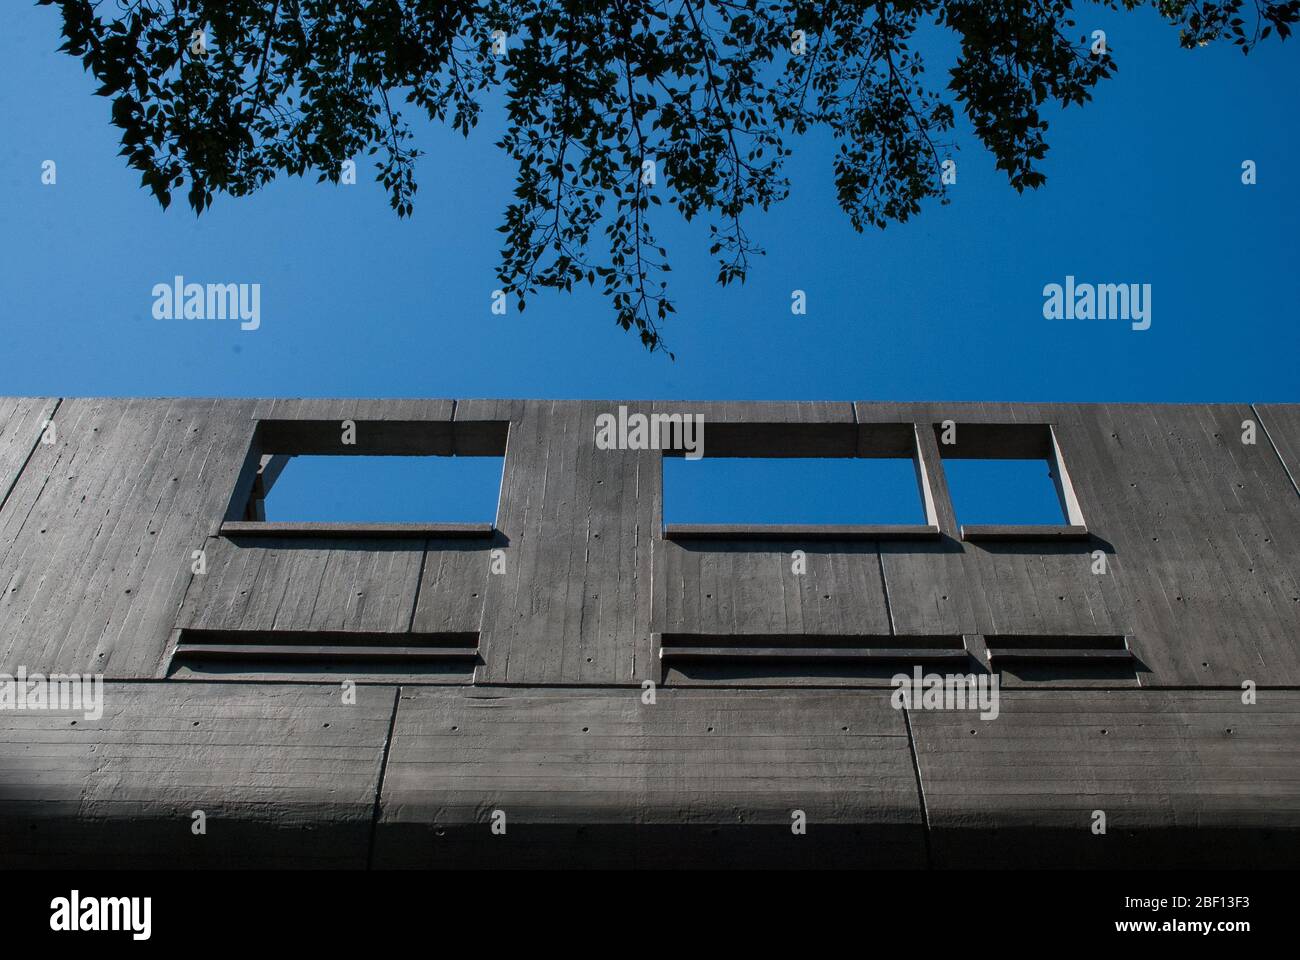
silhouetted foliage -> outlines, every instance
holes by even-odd
[[[615,0],[611,3],[435,0],[38,0],[62,8],[64,50],[81,59],[112,103],[112,122],[122,130],[122,153],[164,208],[182,187],[193,210],[203,212],[217,192],[247,196],[282,172],[337,181],[344,161],[369,152],[399,217],[413,212],[417,150],[400,107],[410,105],[468,135],[478,120],[485,95],[500,94],[510,123],[499,144],[518,166],[513,198],[505,210],[499,280],[523,309],[526,296],[544,287],[570,290],[575,282],[600,283],[624,329],[636,329],[647,348],[661,348],[660,325],[674,309],[666,291],[667,255],[651,231],[651,212],[665,203],[686,219],[707,215],[720,284],[745,279],[755,247],[742,225],[744,212],[780,201],[789,191],[782,169],[790,135],[827,127],[838,145],[832,171],[839,201],[856,229],[909,219],[927,198],[945,199],[939,164],[950,150],[956,104],[1017,191],[1044,183],[1045,104],[1084,104],[1095,84],[1116,69],[1109,52],[1097,54],[1074,20],[1070,0],[921,0],[811,3],[794,0]],[[1154,1],[1188,48],[1224,39],[1246,51],[1272,32],[1285,38],[1300,14],[1300,0]],[[941,87],[932,85],[914,40],[921,28],[954,33],[960,50]],[[1105,8],[1134,8],[1144,0],[1107,0]],[[655,162],[656,183],[645,183],[643,162]],[[593,252],[596,230],[604,232],[607,251]]]

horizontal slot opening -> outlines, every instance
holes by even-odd
[[[886,679],[915,665],[947,665],[963,669],[970,660],[961,636],[813,635],[804,634],[736,635],[671,633],[660,637],[660,655],[667,679],[703,682],[765,681],[867,680]]]
[[[776,649],[797,652],[822,649],[867,651],[872,657],[896,650],[914,650],[920,653],[966,653],[961,636],[834,635],[782,634],[755,635],[670,633],[661,635],[661,648],[668,657],[668,651],[687,651],[706,648],[720,648],[742,653],[749,650]]]
[[[1015,636],[987,636],[985,640],[992,668],[1019,680],[1036,681],[1100,680],[1135,682],[1138,663],[1124,636],[1019,635]]]
[[[304,631],[231,631],[182,629],[170,663],[170,673],[182,670],[201,673],[274,674],[324,673],[345,669],[353,673],[451,671],[470,673],[479,662],[478,632],[432,633],[400,633]]]
[[[1007,660],[1063,662],[1074,660],[1093,661],[1134,659],[1123,636],[1080,636],[1037,635],[1033,636],[990,636],[985,639],[991,657]]]
[[[986,637],[986,642],[989,648],[997,647],[1007,651],[1021,651],[1033,649],[1043,649],[1048,651],[1093,650],[1127,650],[1125,637],[1121,635],[1091,636],[1069,635],[994,635]]]

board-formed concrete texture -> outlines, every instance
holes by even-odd
[[[478,400],[268,400],[0,398],[0,866],[499,867],[506,866],[733,867],[1300,866],[1300,405],[762,403]],[[598,417],[702,415],[704,456],[906,457],[915,465],[924,522],[913,526],[664,526],[662,449],[597,442]],[[290,457],[304,455],[504,456],[496,520],[480,524],[267,524],[261,503]],[[1042,457],[1057,481],[1064,521],[1057,527],[973,526],[953,511],[946,460]],[[916,671],[1000,683],[997,716],[923,700],[901,705],[891,678]],[[34,694],[44,674],[102,677],[102,710],[53,708]]]

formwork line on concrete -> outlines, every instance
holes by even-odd
[[[373,869],[374,853],[380,815],[384,783],[402,689],[399,685],[394,688],[393,705],[383,746],[379,771],[377,778],[367,854],[367,870]]]
[[[890,601],[890,596],[887,578],[884,566],[883,553],[880,542],[877,541],[876,546],[878,563],[881,582],[886,613],[890,628],[891,635],[896,635],[897,633]]]
[[[921,817],[927,869],[933,869],[933,860],[931,850],[931,843],[929,819],[923,781],[918,758],[916,739],[913,733],[910,718],[910,708],[904,707],[902,711],[917,788],[919,805]]]
[[[0,512],[4,509],[12,493],[17,487],[31,460],[40,444],[42,433],[38,433],[34,439],[30,448],[20,467],[15,473],[11,483],[0,498]],[[56,416],[63,399],[63,397],[55,398],[55,403],[49,415],[50,422]]]
[[[430,546],[429,540],[424,540],[421,552],[421,557],[415,584],[414,596],[412,602],[410,615],[406,631],[411,633],[414,629],[414,623],[419,604],[421,589]]]
[[[1249,409],[1255,414],[1257,422],[1263,430],[1271,448],[1277,457],[1284,471],[1287,475],[1298,496],[1300,496],[1300,483],[1292,473],[1281,452],[1268,429],[1267,423],[1252,402]]]

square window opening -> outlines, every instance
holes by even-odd
[[[951,502],[963,539],[1085,539],[1089,537],[1053,425],[1046,423],[945,423],[933,425]]]
[[[1064,526],[1070,523],[1063,508],[1051,463],[1043,459],[945,459],[944,468],[957,522],[963,526],[984,525]]]

